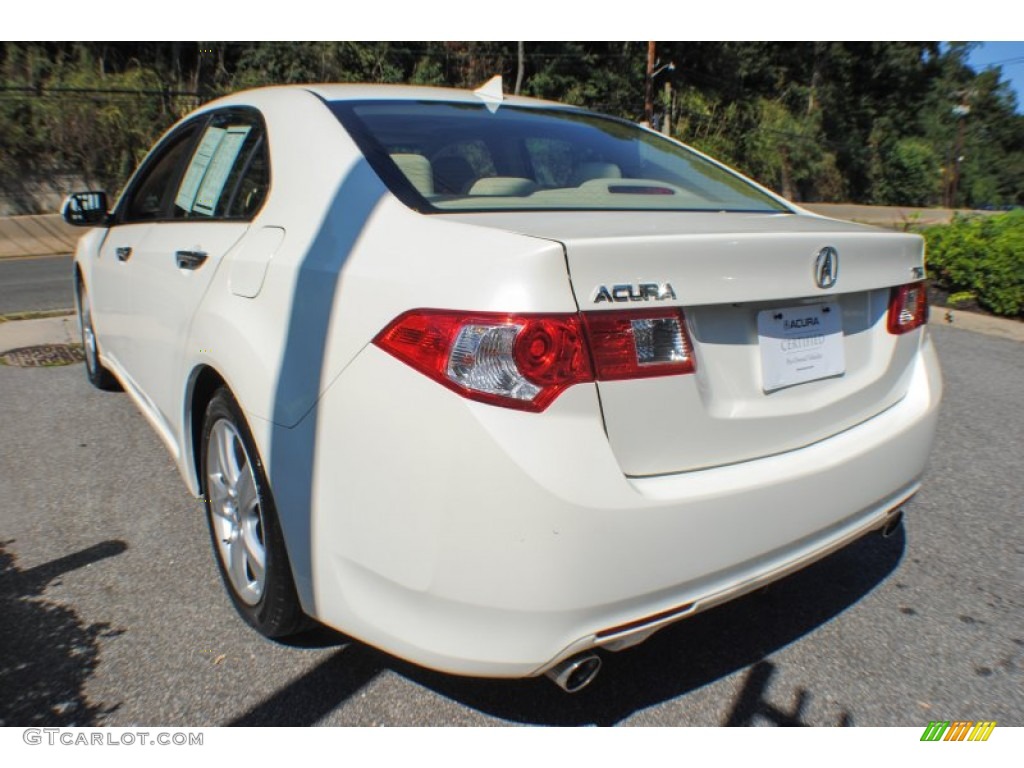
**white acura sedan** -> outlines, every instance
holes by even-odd
[[[218,99],[180,122],[157,143],[110,211],[103,192],[75,193],[64,206],[67,220],[88,227],[75,255],[75,286],[90,381],[103,389],[121,384],[166,443],[192,493],[207,500],[213,548],[228,592],[242,617],[268,637],[295,633],[314,619],[415,663],[457,674],[500,677],[548,675],[569,691],[587,685],[600,665],[599,651],[631,647],[663,627],[788,574],[867,533],[899,525],[899,507],[917,490],[933,438],[942,380],[927,331],[922,239],[811,215],[714,161],[652,131],[578,108],[478,91],[350,85],[272,87]]]

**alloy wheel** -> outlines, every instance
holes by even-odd
[[[218,552],[232,587],[241,601],[248,605],[255,605],[263,595],[266,581],[266,546],[264,536],[265,529],[258,489],[251,461],[235,425],[225,419],[220,419],[211,427],[207,449],[207,484],[212,526]]]

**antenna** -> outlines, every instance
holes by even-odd
[[[483,101],[490,112],[494,113],[503,101],[503,84],[502,77],[500,74],[494,76],[483,85],[472,92]]]

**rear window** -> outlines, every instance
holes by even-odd
[[[679,145],[628,122],[569,108],[538,108],[503,105],[492,111],[486,104],[409,101],[346,101],[330,103],[332,110],[359,145],[374,169],[395,195],[411,207],[425,212],[531,210],[656,210],[679,211],[788,212],[788,208],[732,172]]]

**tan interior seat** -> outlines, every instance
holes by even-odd
[[[430,162],[425,156],[413,153],[395,153],[390,155],[391,158],[417,191],[426,198],[434,195],[434,184],[433,173]]]
[[[622,178],[622,173],[620,167],[614,163],[594,161],[590,161],[579,164],[575,170],[571,178],[571,186],[578,186],[588,181],[601,178],[616,179]]]
[[[437,159],[433,164],[434,184],[438,194],[449,195],[461,195],[466,193],[467,188],[477,178],[477,174],[470,163],[465,158],[458,156],[445,156]]]
[[[522,196],[529,195],[537,189],[537,183],[527,178],[513,177],[488,177],[477,180],[470,188],[468,194],[472,196]]]

